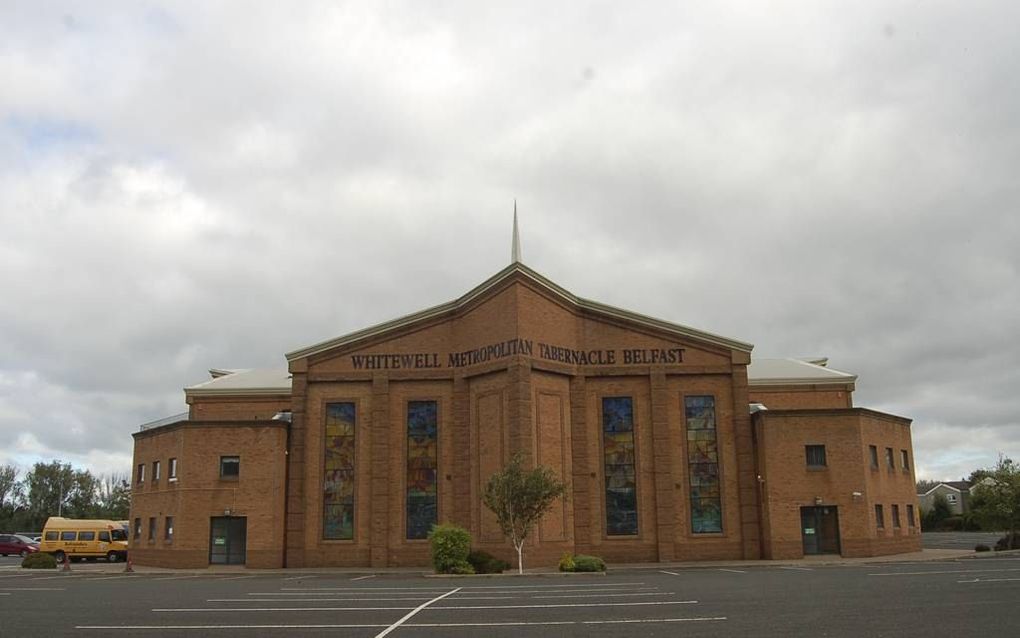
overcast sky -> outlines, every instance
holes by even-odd
[[[1013,2],[568,3],[516,2],[503,10],[478,2],[283,3],[269,11],[261,3],[55,2],[5,0],[0,15],[0,464],[57,459],[102,472],[130,470],[133,432],[143,422],[186,410],[182,387],[207,380],[209,368],[283,366],[286,352],[457,297],[509,263],[512,201],[518,198],[525,263],[580,296],[754,343],[756,356],[829,356],[831,367],[859,374],[855,404],[912,418],[917,478],[957,479],[1005,454],[1020,459],[1020,178],[1020,4]]]

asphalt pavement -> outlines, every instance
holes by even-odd
[[[1020,554],[936,561],[829,565],[771,565],[611,571],[608,575],[540,576],[481,578],[426,578],[406,574],[294,573],[239,571],[180,573],[166,571],[126,574],[112,566],[82,565],[70,572],[25,570],[0,563],[0,633],[4,636],[284,636],[329,634],[349,636],[548,636],[550,632],[566,636],[848,636],[1020,636],[1020,615],[1015,613],[1015,601],[1020,599]]]

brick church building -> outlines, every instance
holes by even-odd
[[[553,565],[563,552],[596,554],[611,563],[729,559],[782,559],[825,553],[854,557],[918,551],[921,546],[909,419],[853,406],[856,376],[829,368],[825,359],[752,359],[750,344],[579,298],[521,263],[515,247],[513,263],[454,301],[286,354],[286,366],[265,370],[210,370],[211,379],[185,389],[188,413],[147,425],[135,433],[130,548],[135,563],[179,568],[236,563],[258,568],[341,566],[426,566],[430,560],[426,535],[433,523],[453,522],[470,530],[476,547],[511,560],[513,551],[480,498],[486,479],[517,451],[528,463],[549,466],[567,485],[567,493],[544,518],[526,550],[529,565]]]

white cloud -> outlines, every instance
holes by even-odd
[[[833,366],[860,374],[857,403],[913,417],[918,473],[953,478],[973,463],[988,465],[1000,450],[1020,458],[1015,329],[1020,312],[1016,165],[1020,164],[1018,68],[1013,30],[1019,8],[1007,2],[980,12],[954,5],[872,4],[652,4],[638,11],[601,3],[550,7],[546,4],[340,5],[324,2],[278,8],[228,3],[159,7],[16,2],[0,8],[0,163],[0,352],[0,437],[29,428],[33,436],[17,458],[61,457],[85,464],[127,463],[135,424],[182,409],[181,386],[202,380],[207,368],[279,364],[283,352],[456,297],[507,263],[510,201],[519,198],[526,262],[580,295],[757,343],[759,356],[829,355]]]

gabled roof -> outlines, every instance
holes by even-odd
[[[456,312],[470,303],[514,276],[520,276],[559,299],[574,307],[606,318],[622,320],[672,333],[678,336],[712,344],[739,351],[750,353],[753,345],[681,325],[661,320],[578,297],[521,263],[514,262],[458,299],[336,338],[306,347],[286,354],[287,361],[292,361],[350,344]]]
[[[971,486],[967,481],[950,481],[948,482],[940,482],[927,491],[922,495],[927,496],[931,494],[941,487],[948,488],[956,492],[961,493],[969,490]]]
[[[836,370],[813,362],[822,360],[827,363],[827,359],[813,359],[809,361],[791,358],[779,358],[773,359],[765,358],[763,359],[753,359],[747,368],[748,382],[750,386],[771,385],[793,385],[842,384],[853,383],[857,379],[856,375]]]
[[[279,367],[267,369],[216,370],[216,372],[224,373],[202,383],[184,388],[186,396],[211,396],[235,394],[256,395],[260,394],[267,395],[289,394],[291,390],[291,378],[287,367]]]

